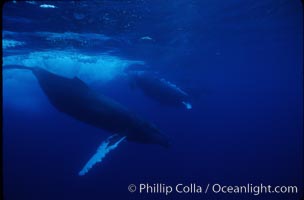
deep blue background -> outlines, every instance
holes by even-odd
[[[4,123],[3,127],[4,163],[4,194],[7,200],[66,199],[167,199],[164,195],[146,195],[130,194],[126,187],[132,183],[161,183],[170,184],[194,182],[198,184],[219,183],[226,185],[266,184],[277,185],[298,185],[300,194],[263,195],[259,196],[247,195],[226,195],[205,194],[168,196],[175,199],[219,199],[299,199],[303,194],[303,85],[303,47],[302,6],[300,1],[292,0],[243,1],[239,0],[219,1],[180,0],[170,1],[153,0],[117,1],[48,2],[58,7],[54,9],[41,9],[39,5],[22,2],[4,4],[3,10],[3,30],[20,33],[31,32],[54,32],[97,33],[106,35],[116,40],[84,46],[77,43],[61,43],[51,45],[40,38],[20,34],[19,39],[28,41],[25,46],[4,50],[4,56],[43,50],[73,48],[89,54],[100,53],[107,50],[114,50],[111,54],[126,59],[142,60],[153,70],[184,88],[190,88],[203,94],[193,99],[193,110],[187,111],[182,109],[166,107],[154,102],[139,91],[130,89],[122,80],[116,79],[103,87],[105,93],[157,125],[171,138],[172,148],[164,149],[158,146],[124,143],[106,157],[102,163],[96,166],[84,177],[79,177],[77,173],[96,149],[100,142],[109,135],[105,132],[77,121],[59,112],[52,107],[35,81],[31,82],[35,98],[40,98],[41,105],[39,111],[21,110],[11,104],[11,99],[4,99]],[[17,84],[16,88],[3,88],[5,93],[17,88],[21,90],[25,88]],[[144,36],[150,36],[154,41],[139,40]],[[18,102],[22,104],[23,96],[19,92]]]

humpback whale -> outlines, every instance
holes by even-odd
[[[96,92],[91,89],[82,81],[78,77],[70,78],[60,76],[38,67],[30,67],[14,65],[3,66],[3,69],[23,69],[32,71],[32,72],[38,80],[39,84],[53,106],[62,112],[78,120],[86,123],[114,134],[118,134],[122,136],[126,136],[126,140],[148,144],[157,144],[168,147],[169,143],[168,139],[155,125],[144,120],[114,100]]]
[[[135,86],[142,90],[144,94],[161,103],[166,105],[179,107],[183,106],[187,109],[192,109],[192,106],[189,101],[189,95],[184,91],[178,87],[174,84],[168,81],[163,78],[159,78],[159,77],[152,73],[147,72],[143,71],[130,71],[132,72],[128,72],[128,76],[130,83],[131,86]]]
[[[96,153],[79,173],[79,175],[83,175],[96,163],[101,161],[102,159],[108,152],[117,147],[117,145],[125,139],[134,142],[148,144],[157,144],[166,147],[170,146],[168,137],[161,132],[156,126],[151,123],[144,120],[114,100],[96,92],[91,89],[82,81],[76,77],[72,78],[68,78],[60,76],[38,67],[29,67],[18,65],[7,65],[2,68],[5,69],[19,69],[30,70],[38,80],[40,86],[52,105],[58,110],[76,119],[106,131],[112,134],[108,139],[101,144]]]

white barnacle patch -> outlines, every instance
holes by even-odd
[[[37,4],[35,1],[25,1],[26,3],[34,5]]]
[[[182,104],[184,104],[187,110],[188,108],[188,110],[192,109],[192,105],[188,102],[183,101]]]
[[[143,40],[154,40],[149,36],[144,36],[139,39]]]
[[[41,3],[40,8],[58,8],[56,6],[49,4],[42,4]]]
[[[181,89],[176,85],[168,81],[163,78],[159,80],[173,89],[177,90],[177,91],[186,96],[188,96],[188,94],[184,91]]]

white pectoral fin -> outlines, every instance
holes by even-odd
[[[184,104],[187,110],[188,108],[188,110],[192,109],[192,105],[188,102],[183,101],[182,104]]]
[[[112,150],[118,147],[118,146],[126,137],[124,136],[122,137],[114,143],[112,140],[113,140],[119,135],[115,135],[108,137],[106,140],[101,143],[96,152],[85,165],[82,169],[78,174],[80,176],[82,176],[86,174],[96,163],[101,162],[104,157]]]

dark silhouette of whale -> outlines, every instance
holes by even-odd
[[[135,86],[141,89],[145,95],[146,95],[162,104],[171,106],[180,107],[186,107],[186,109],[192,109],[192,105],[190,103],[190,98],[188,94],[174,84],[162,78],[160,78],[153,73],[149,72],[141,71],[129,71],[131,72],[127,72],[130,83],[131,86]]]
[[[76,77],[74,78],[68,78],[60,76],[38,67],[29,67],[18,65],[7,65],[2,67],[5,69],[23,69],[32,71],[32,72],[38,80],[39,84],[53,106],[62,112],[78,120],[109,132],[113,134],[117,134],[122,137],[126,137],[127,140],[146,144],[158,144],[168,148],[169,144],[169,140],[159,129],[152,124],[142,119],[117,102],[96,92],[91,89],[82,81]]]

